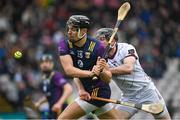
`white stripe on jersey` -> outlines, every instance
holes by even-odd
[[[138,56],[136,50],[132,45],[125,43],[117,43],[117,50],[116,54],[113,59],[108,59],[108,63],[110,67],[110,68],[117,67],[123,64],[123,60],[128,56],[130,56],[132,55],[136,57],[137,58],[134,66],[134,70],[133,70],[132,74],[126,75],[113,75],[113,79],[117,84],[119,86],[123,93],[123,95],[125,95],[127,96],[136,94],[137,92],[138,91],[147,86],[151,81],[150,77],[145,73],[141,66],[139,62]]]

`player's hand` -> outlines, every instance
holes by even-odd
[[[79,90],[79,93],[80,99],[89,101],[91,98],[90,94],[84,90]]]
[[[52,108],[52,111],[57,113],[59,115],[61,113],[63,104],[57,102],[57,103],[54,104]]]
[[[39,108],[40,104],[41,103],[37,102],[34,104],[37,109]]]
[[[97,76],[99,76],[99,75],[101,71],[101,70],[100,66],[96,65],[94,65],[92,69],[92,73]]]
[[[99,68],[100,66],[100,71],[102,71],[105,67],[109,67],[108,66],[105,59],[103,58],[98,57],[96,64]]]

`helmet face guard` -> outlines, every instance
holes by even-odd
[[[70,25],[71,26],[78,29],[75,30],[78,32],[78,40],[77,41],[73,41],[71,42],[75,42],[73,43],[78,42],[87,35],[86,34],[86,33],[82,35],[80,35],[81,31],[81,28],[86,28],[87,30],[90,26],[90,19],[88,17],[81,15],[73,15],[68,19],[67,23],[67,27],[68,29]]]
[[[41,58],[40,60],[41,62],[45,61],[49,61],[53,62],[53,58],[52,55],[48,54],[44,54]]]
[[[46,74],[50,74],[53,69],[54,66],[53,57],[51,54],[43,54],[40,60],[40,68],[42,72]],[[47,64],[48,63],[50,64]]]

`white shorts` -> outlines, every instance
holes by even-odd
[[[87,114],[94,111],[96,112],[94,113],[97,117],[98,116],[113,109],[115,105],[111,103],[108,103],[101,107],[96,107],[96,106],[89,103],[83,100],[82,101],[79,97],[74,100],[78,103],[78,104],[86,113]]]
[[[155,89],[152,87],[150,87],[152,85],[155,85],[153,84],[149,84],[151,85],[149,86],[147,86],[147,88],[141,90],[136,93],[139,93],[134,96],[126,97],[128,96],[124,97],[126,96],[123,97],[122,95],[121,101],[131,102],[138,103],[151,103],[162,102],[164,105],[164,111],[157,115],[156,116],[156,117],[160,117],[163,116],[168,113],[168,111],[165,104],[164,100],[159,92],[155,87]],[[132,116],[139,111],[138,110],[138,109],[126,106],[120,105],[116,105],[115,109],[116,108],[118,110],[125,111],[129,113],[130,113],[131,117]],[[150,89],[152,88],[154,89]]]

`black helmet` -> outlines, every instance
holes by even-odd
[[[72,15],[67,22],[67,25],[72,25],[73,27],[82,28],[89,28],[90,26],[90,19],[87,17],[83,15]]]
[[[46,54],[42,55],[42,56],[40,60],[42,61],[40,62],[47,61],[53,61],[53,58],[51,54]]]
[[[113,32],[113,29],[111,28],[101,28],[97,30],[95,34],[95,36],[97,39],[101,37],[105,37],[108,41],[109,40]],[[118,37],[117,32],[115,36],[116,37],[114,37],[116,41],[118,41]]]

